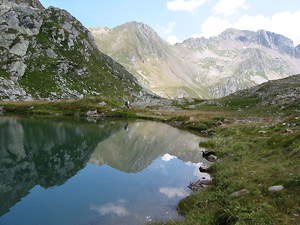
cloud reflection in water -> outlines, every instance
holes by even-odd
[[[179,197],[184,197],[188,196],[188,192],[183,188],[175,188],[161,187],[159,191],[161,191],[159,192],[168,196],[168,198]]]
[[[174,156],[173,156],[169,154],[164,154],[166,155],[162,156],[162,160],[167,162],[178,157]]]
[[[118,205],[116,205],[113,203],[109,203],[105,205],[99,206],[90,205],[90,210],[94,210],[100,213],[101,216],[104,216],[110,214],[115,214],[120,217],[126,216],[130,214],[127,209],[123,206],[121,205],[125,202],[124,200],[120,200]]]

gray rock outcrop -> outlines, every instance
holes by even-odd
[[[99,95],[121,99],[130,98],[143,100],[153,98],[153,94],[139,85],[136,79],[119,64],[115,62],[109,57],[99,51],[91,34],[79,21],[66,11],[54,7],[44,8],[38,0],[1,0],[0,11],[0,99],[7,100],[27,100],[38,99],[45,100],[70,99],[79,99],[85,96],[97,96]]]

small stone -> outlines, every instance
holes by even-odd
[[[293,130],[291,129],[286,129],[286,133],[293,133]]]
[[[107,103],[103,101],[98,104],[101,106],[105,106],[106,104]]]
[[[260,134],[266,134],[266,131],[259,131]]]
[[[291,156],[297,154],[299,151],[300,153],[300,147],[294,149],[288,154]],[[0,109],[0,111],[1,111],[1,110]]]
[[[112,108],[114,109],[111,109],[112,112],[114,112],[118,109]]]
[[[269,189],[268,190],[272,192],[281,191],[285,188],[281,185],[277,185],[279,186],[275,186],[269,187]]]
[[[207,158],[208,161],[213,162],[217,161],[217,157],[214,155],[209,155]]]
[[[217,125],[221,125],[219,126],[223,125],[223,122],[222,121],[218,121],[217,124]]]
[[[229,196],[238,197],[248,194],[250,192],[246,189],[243,189],[241,190],[233,193]]]

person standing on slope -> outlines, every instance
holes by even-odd
[[[130,106],[130,99],[129,99],[125,102],[125,105],[129,110]]]

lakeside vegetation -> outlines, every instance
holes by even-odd
[[[179,202],[178,211],[187,218],[181,222],[171,221],[166,224],[300,224],[300,117],[299,113],[295,109],[299,106],[292,104],[281,107],[268,105],[264,106],[257,106],[258,99],[229,97],[216,101],[204,101],[196,100],[190,103],[186,102],[179,104],[174,101],[172,107],[180,107],[182,110],[170,111],[159,110],[159,107],[135,108],[128,109],[124,107],[123,103],[112,101],[107,98],[99,97],[68,101],[46,102],[0,102],[0,105],[4,106],[4,110],[10,113],[20,113],[54,115],[69,115],[84,116],[90,110],[96,110],[100,114],[106,117],[116,117],[139,118],[163,121],[180,128],[187,129],[199,135],[212,135],[212,139],[206,143],[200,145],[215,152],[220,161],[212,166],[213,183],[205,191],[193,194]],[[232,197],[231,193],[247,188],[249,193],[239,197]],[[284,185],[284,190],[276,192],[269,192],[269,186]]]

